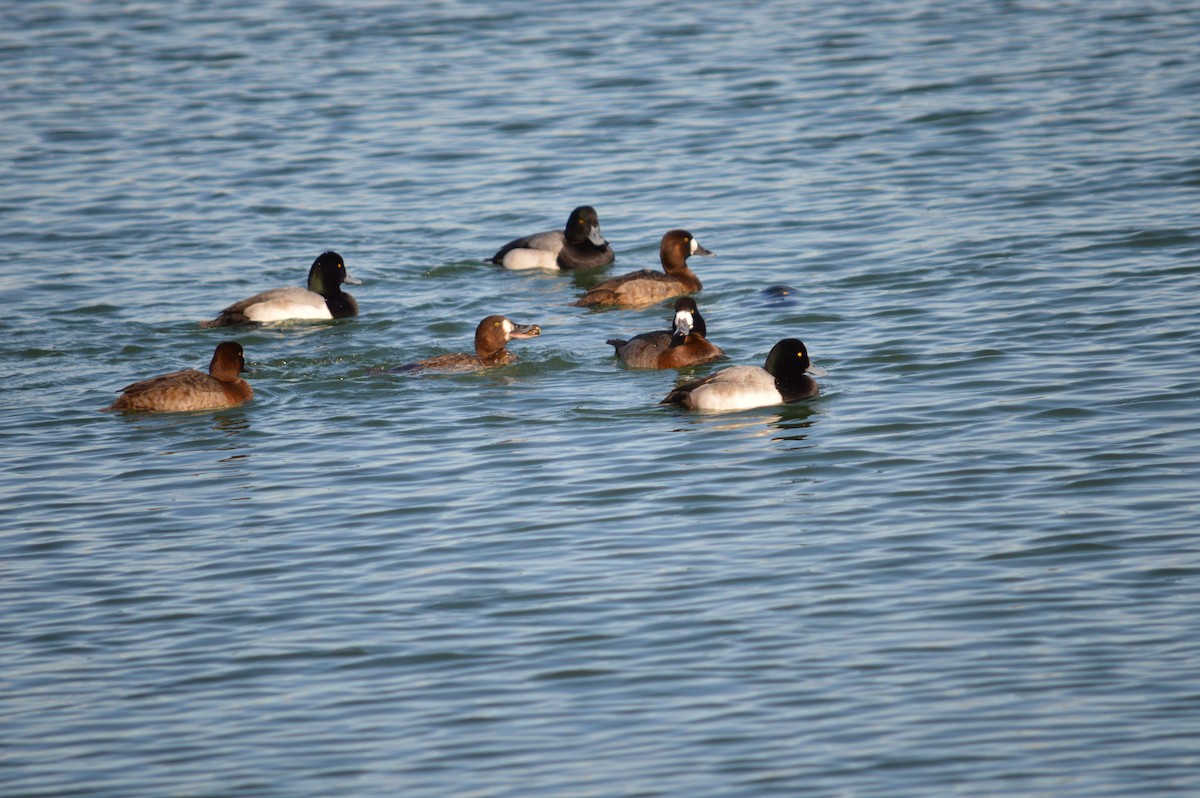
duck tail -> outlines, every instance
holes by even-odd
[[[618,339],[607,339],[606,343],[613,346],[616,351],[619,352],[620,348],[624,346],[628,343],[626,340]]]

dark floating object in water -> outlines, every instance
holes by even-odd
[[[790,286],[781,284],[777,284],[769,287],[762,290],[762,294],[768,298],[786,301],[791,301],[793,295],[797,293],[795,289]]]

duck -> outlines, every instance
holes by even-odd
[[[226,308],[214,319],[202,322],[199,326],[206,328],[290,320],[327,320],[355,316],[358,312],[358,304],[352,296],[341,289],[343,283],[358,285],[362,282],[350,276],[340,255],[328,250],[317,257],[310,268],[306,288],[287,286],[268,290],[242,300]]]
[[[207,374],[194,369],[182,370],[154,377],[131,384],[120,390],[122,394],[105,411],[139,411],[176,412],[219,409],[238,406],[253,398],[252,386],[239,375],[246,370],[243,347],[235,341],[223,341],[216,346]]]
[[[695,410],[739,410],[792,402],[816,396],[820,388],[812,376],[826,376],[825,370],[812,363],[805,344],[797,338],[787,338],[776,343],[767,356],[764,367],[750,366],[735,366],[723,369],[708,376],[681,384],[667,394],[660,404],[672,404]]]
[[[687,231],[677,229],[666,232],[660,243],[660,258],[664,271],[643,270],[623,275],[603,282],[595,286],[573,304],[579,307],[605,305],[629,308],[645,307],[684,294],[694,293],[702,289],[702,283],[687,265],[687,259],[692,255],[713,256],[713,252],[705,248]]]
[[[489,315],[478,324],[475,334],[475,354],[459,353],[441,355],[414,363],[388,369],[388,373],[398,373],[426,369],[446,371],[464,371],[488,368],[510,364],[518,361],[518,357],[506,349],[507,342],[513,339],[523,339],[537,337],[542,331],[538,325],[518,324],[503,315]]]
[[[762,295],[769,300],[780,303],[793,301],[798,293],[795,288],[785,284],[777,284],[768,287],[762,290]]]
[[[680,297],[675,303],[671,330],[642,333],[627,341],[620,339],[608,339],[607,343],[614,346],[616,355],[630,367],[645,369],[661,369],[678,368],[711,362],[724,356],[724,352],[706,339],[706,325],[694,299],[690,297]]]
[[[510,270],[543,269],[548,270],[568,270],[598,268],[614,263],[615,255],[608,242],[601,233],[598,215],[593,206],[576,207],[571,213],[563,229],[541,232],[513,240],[501,247],[489,260]]]

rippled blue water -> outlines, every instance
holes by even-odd
[[[3,423],[0,479],[0,792],[7,796],[243,795],[672,796],[1135,796],[1200,794],[1198,345],[1200,12],[1189,2],[764,3],[745,8],[675,3],[96,2],[15,2],[0,7],[0,181]],[[813,402],[730,414],[692,414],[655,405],[681,374],[625,370],[604,339],[663,327],[669,308],[592,312],[568,304],[600,275],[507,274],[481,261],[511,237],[558,226],[577,204],[595,204],[618,256],[612,274],[655,265],[661,233],[682,226],[719,255],[696,262],[711,337],[737,363],[759,363],[778,338],[799,335],[829,374]],[[357,320],[236,332],[254,369],[255,402],[231,411],[155,416],[97,413],[125,383],[173,369],[204,366],[223,332],[196,327],[231,301],[271,286],[298,282],[322,249],[337,249],[363,283]],[[512,345],[523,361],[488,374],[379,375],[377,369],[468,347],[476,321],[495,311],[543,326],[542,337]],[[781,282],[797,290],[783,301],[762,292]]]

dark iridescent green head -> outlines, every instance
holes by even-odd
[[[351,277],[347,271],[342,257],[338,253],[331,251],[327,251],[318,256],[310,268],[308,279],[308,289],[323,296],[327,296],[340,292],[341,283],[360,284],[358,280]]]
[[[573,210],[568,219],[564,232],[566,239],[573,244],[580,244],[586,241],[597,247],[604,247],[608,242],[602,237],[597,211],[591,206],[579,206]]]
[[[795,338],[780,340],[771,350],[763,367],[778,380],[785,383],[794,382],[802,378],[812,365],[808,352],[803,342]]]

